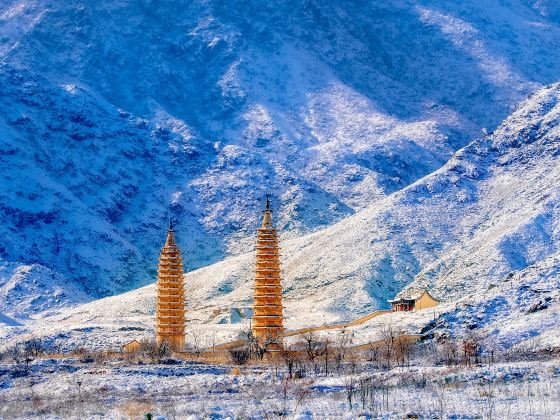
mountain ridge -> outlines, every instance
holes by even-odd
[[[277,222],[286,239],[322,229],[337,222],[436,170],[483,128],[492,129],[526,95],[558,74],[560,33],[555,5],[542,2],[515,1],[505,5],[490,1],[473,4],[400,1],[363,4],[307,1],[267,4],[251,1],[225,6],[217,2],[191,2],[188,7],[144,1],[103,2],[6,1],[0,9],[1,108],[0,161],[3,177],[0,212],[2,245],[0,258],[9,263],[42,265],[82,288],[92,298],[123,292],[150,282],[154,277],[159,238],[170,216],[178,220],[189,270],[250,250],[261,198],[270,191],[277,206]]]
[[[281,242],[286,327],[290,329],[351,320],[379,308],[387,307],[387,300],[407,287],[426,288],[443,301],[435,327],[456,335],[474,319],[478,319],[478,328],[494,331],[499,323],[509,322],[508,317],[523,324],[524,331],[533,330],[543,345],[553,345],[546,329],[538,327],[537,323],[546,319],[547,325],[554,321],[553,311],[541,310],[534,317],[528,310],[549,295],[546,307],[555,308],[560,300],[553,286],[560,241],[560,192],[557,182],[560,176],[560,83],[543,88],[530,97],[490,135],[472,142],[455,154],[447,164],[430,175],[324,230]],[[246,253],[185,274],[189,327],[232,336],[247,323],[250,316],[252,273],[255,253]],[[26,331],[49,322],[54,332],[94,325],[100,335],[111,331],[119,337],[120,322],[139,326],[147,335],[152,327],[155,299],[154,284],[128,293],[38,317],[19,329]],[[503,342],[523,343],[527,336],[516,336],[512,329],[496,333]],[[431,316],[420,315],[413,327],[424,327],[432,321]],[[504,313],[496,312],[491,304],[496,299],[504,303]],[[550,285],[546,296],[531,284]],[[18,328],[4,329],[4,334],[15,334]]]

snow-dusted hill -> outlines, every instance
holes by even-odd
[[[438,171],[370,206],[366,209],[324,230],[282,242],[286,323],[289,328],[350,320],[378,308],[387,306],[386,300],[406,287],[429,287],[434,295],[447,303],[437,310],[444,313],[438,326],[468,328],[474,318],[478,319],[477,327],[491,330],[501,325],[501,341],[521,341],[538,336],[548,346],[553,338],[542,326],[554,324],[556,315],[542,306],[532,313],[529,309],[538,303],[540,293],[545,306],[552,308],[558,307],[558,259],[560,236],[560,83],[541,90],[527,100],[491,134],[466,146]],[[190,330],[218,331],[222,336],[236,332],[249,314],[254,253],[247,253],[189,273],[186,277]],[[19,328],[3,329],[7,336],[47,328],[48,336],[56,336],[61,331],[89,329],[90,339],[111,331],[112,338],[152,333],[155,292],[154,285],[48,315]],[[508,322],[523,323],[526,334],[517,334],[515,327],[503,328]],[[428,323],[431,313],[420,316]]]
[[[450,308],[434,322],[429,324],[424,328],[438,335],[447,334],[453,336],[459,336],[463,334],[476,334],[494,348],[513,349],[519,351],[552,350],[557,351],[560,345],[560,254],[557,252],[547,258],[519,271],[515,271],[487,286],[481,284],[474,293],[467,294],[454,308]]]
[[[64,284],[78,284],[91,296],[108,295],[154,281],[157,256],[168,217],[174,216],[189,270],[250,250],[261,198],[269,191],[280,206],[275,216],[285,239],[323,228],[377,203],[368,214],[393,205],[382,199],[444,165],[451,155],[484,128],[493,129],[520,101],[540,85],[555,81],[560,73],[560,30],[558,5],[551,1],[420,1],[372,2],[298,1],[182,2],[139,0],[113,1],[5,0],[0,7],[0,258],[12,264],[40,264]],[[439,245],[451,243],[464,233],[449,228],[449,239],[434,239],[434,248],[417,249],[406,241],[378,252],[392,228],[379,221],[370,253],[384,257],[358,256],[358,261],[342,261],[328,280],[308,271],[323,265],[316,261],[301,271],[295,257],[287,261],[287,273],[293,273],[291,289],[309,296],[320,285],[351,283],[359,270],[369,286],[359,286],[350,303],[359,312],[377,304],[377,294],[390,295],[412,278],[423,264],[442,254]],[[307,238],[286,246],[301,258],[308,258]],[[404,267],[393,267],[393,259],[411,250],[422,255],[407,257]],[[224,292],[237,282],[233,274],[221,277]],[[423,235],[422,228],[406,227],[405,235]],[[338,314],[345,311],[329,301],[324,304]],[[387,289],[386,277],[399,279]],[[360,224],[361,215],[346,223]],[[232,263],[221,264],[225,273]]]
[[[285,277],[284,285],[289,317],[320,323],[339,319],[347,320],[377,308],[386,306],[386,300],[409,284],[432,289],[435,295],[448,301],[460,299],[503,280],[511,271],[522,270],[547,258],[557,252],[559,247],[560,171],[560,85],[556,84],[542,90],[531,97],[492,134],[463,148],[441,169],[406,188],[325,230],[283,242],[282,248]],[[188,299],[191,307],[207,308],[208,321],[218,321],[220,316],[212,318],[209,308],[229,308],[250,303],[253,254],[246,254],[188,274],[186,278],[189,286]]]
[[[40,312],[45,312],[58,309],[81,302],[88,299],[79,288],[71,284],[64,284],[64,279],[59,275],[38,265],[23,266],[16,264],[1,264],[0,269],[0,300],[2,304],[2,309],[0,313],[0,321],[9,325],[18,325],[16,319],[23,320]]]

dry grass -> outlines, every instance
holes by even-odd
[[[135,419],[144,418],[145,413],[153,413],[155,410],[155,405],[153,400],[147,399],[140,399],[128,400],[121,404],[116,407],[118,411],[124,413],[128,419]]]

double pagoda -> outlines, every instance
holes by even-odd
[[[284,331],[283,320],[282,291],[278,239],[277,232],[273,225],[270,201],[267,197],[262,224],[257,233],[256,258],[252,328],[253,334],[260,344],[271,350],[282,348],[282,336]]]
[[[158,271],[157,286],[156,331],[156,342],[159,344],[166,341],[172,348],[179,349],[183,349],[185,342],[185,301],[183,267],[181,253],[176,243],[172,223],[170,223],[166,241],[160,255]]]

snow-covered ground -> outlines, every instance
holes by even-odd
[[[29,374],[17,375],[9,363],[0,364],[0,416],[10,418],[54,417],[58,418],[107,416],[113,418],[129,417],[138,418],[148,413],[165,418],[237,418],[241,417],[264,418],[287,416],[298,418],[355,418],[359,416],[382,418],[455,418],[544,419],[556,418],[560,400],[560,366],[558,361],[523,362],[472,367],[414,366],[383,371],[363,365],[354,373],[347,367],[326,377],[309,371],[304,379],[287,380],[285,366],[242,367],[238,373],[233,373],[232,366],[213,366],[186,362],[170,365],[138,365],[119,362],[81,363],[75,359],[37,361],[31,364]]]
[[[282,414],[306,417],[373,416],[552,418],[560,404],[560,366],[551,356],[560,350],[560,5],[554,0],[401,1],[205,1],[99,0],[6,0],[0,3],[0,353],[35,337],[56,351],[116,351],[126,342],[154,337],[156,263],[168,220],[174,217],[186,267],[187,345],[196,350],[231,341],[250,326],[254,259],[254,237],[265,193],[272,194],[275,222],[281,237],[285,325],[288,330],[348,322],[388,306],[387,299],[410,288],[427,289],[442,303],[432,310],[383,314],[358,325],[314,332],[316,339],[356,346],[379,342],[389,329],[398,335],[420,334],[433,340],[423,346],[426,353],[449,341],[475,337],[489,352],[505,359],[539,356],[543,361],[448,369],[425,358],[411,367],[382,371],[365,362],[352,374],[345,368],[325,377],[310,371],[305,379],[286,381],[279,366],[244,367],[234,376],[231,367],[195,364],[143,365],[115,359],[91,364],[69,359],[35,360],[26,373],[10,364],[7,352],[0,361],[0,417],[139,416],[148,411],[167,417],[201,416],[264,417]],[[286,337],[286,345],[301,345],[302,336]],[[348,399],[349,386],[355,390],[353,408]]]

